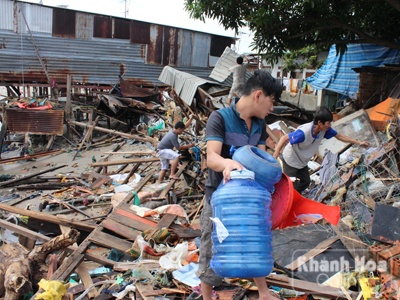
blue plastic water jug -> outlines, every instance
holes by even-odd
[[[234,152],[232,159],[239,162],[241,164],[247,169],[254,172],[256,181],[270,192],[272,191],[275,184],[281,179],[282,175],[282,169],[280,163],[271,155],[267,152],[253,146],[248,145],[240,148]]]
[[[211,260],[211,267],[218,276],[225,277],[236,277],[243,278],[264,277],[270,274],[273,268],[271,222],[271,217],[270,208],[271,198],[270,193],[257,182],[254,178],[254,172],[246,170],[239,171],[231,171],[231,179],[225,185],[221,182],[218,188],[213,194],[211,200],[211,205],[214,218],[218,218],[222,222],[223,227],[216,226],[216,220],[214,220],[214,228],[212,236],[213,244],[213,256]],[[223,229],[224,226],[229,234],[221,243],[218,238],[218,232],[222,237]]]

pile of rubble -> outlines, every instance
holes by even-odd
[[[21,299],[30,293],[32,299],[185,299],[193,292],[200,292],[200,281],[195,275],[197,268],[200,231],[199,219],[205,196],[205,181],[207,177],[205,131],[206,119],[216,107],[188,105],[170,88],[162,92],[147,90],[121,83],[121,93],[100,93],[96,102],[83,103],[76,99],[67,103],[45,99],[9,101],[2,111],[3,129],[0,138],[2,146],[0,189],[1,232],[3,245],[0,249],[0,296],[4,293],[6,299]],[[303,225],[273,230],[275,271],[265,279],[275,294],[288,298],[324,297],[329,299],[376,298],[399,299],[398,291],[400,256],[400,232],[397,221],[400,216],[400,143],[399,99],[390,99],[390,110],[380,107],[337,115],[332,127],[347,135],[367,140],[374,146],[367,150],[343,144],[322,144],[319,153],[310,164],[313,183],[303,196],[321,203],[340,206],[342,219],[336,227],[323,220],[306,220]],[[179,178],[157,183],[160,163],[155,151],[160,140],[177,121],[187,119],[191,114],[195,120],[180,138],[184,144],[194,142],[196,146],[182,153],[179,167],[176,174]],[[214,296],[220,299],[256,299],[257,288],[250,280],[230,278],[215,290]],[[295,129],[297,124],[282,118],[285,124],[280,121],[268,126],[269,138],[267,145],[273,148],[281,135]],[[211,105],[213,96],[203,90],[209,97]]]

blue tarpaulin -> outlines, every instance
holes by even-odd
[[[323,66],[312,76],[306,79],[307,83],[314,88],[318,90],[326,89],[349,96],[354,95],[357,91],[359,87],[359,78],[357,73],[351,69],[366,66],[374,66],[378,67],[387,64],[398,64],[400,59],[400,51],[384,47],[371,44],[347,44],[347,49],[343,55],[336,55],[336,49],[334,44],[330,49],[328,57]]]

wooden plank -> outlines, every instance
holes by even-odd
[[[135,269],[139,266],[141,265],[145,267],[147,271],[151,271],[160,269],[160,265],[158,260],[137,260],[139,261],[125,262],[117,262],[115,263],[113,268],[115,271],[122,272]]]
[[[106,182],[110,182],[113,180],[110,178],[99,178],[90,186],[92,189],[96,189],[102,186],[102,185],[108,183]]]
[[[28,216],[35,219],[42,220],[48,222],[75,228],[77,229],[86,231],[90,232],[97,227],[96,226],[96,225],[87,224],[86,222],[82,222],[76,221],[74,222],[66,220],[62,220],[59,218],[55,216],[46,213],[36,212],[24,209],[3,204],[0,203],[0,210],[4,210],[10,212],[26,216]]]
[[[123,141],[123,142],[117,145],[112,151],[112,152],[116,152],[120,150],[126,143],[126,141]],[[96,173],[100,173],[103,167],[98,167],[93,171]],[[99,163],[100,162],[105,161],[105,159],[106,159],[112,156],[110,155],[106,155],[104,158],[100,159]]]
[[[90,245],[91,243],[91,239],[104,229],[103,225],[108,221],[112,221],[106,219],[94,230],[88,236],[73,253],[68,260],[64,261],[57,271],[52,275],[51,280],[57,280],[64,281],[73,271],[79,264],[83,258],[87,254],[83,254]],[[139,183],[135,190],[137,192],[145,185],[147,181],[151,178],[152,174],[149,174],[146,178]],[[119,205],[129,203],[133,199],[134,195],[133,193],[128,193],[128,194]],[[37,297],[34,295],[30,298],[33,300]]]
[[[347,298],[339,288],[335,288],[319,284],[301,280],[289,278],[285,276],[279,275],[269,275],[266,279],[267,284],[275,286],[289,289],[302,292],[309,294],[314,295],[325,297],[332,299],[340,299],[347,300]],[[349,295],[353,298],[357,297],[358,293],[353,292],[349,292]]]
[[[98,232],[96,235],[91,238],[91,240],[94,244],[99,245],[103,247],[116,249],[117,250],[123,252],[125,252],[132,247],[132,242],[126,241],[128,240],[121,239],[112,235],[108,234],[104,232]]]
[[[177,289],[166,289],[164,288],[160,290],[146,291],[144,291],[143,294],[148,297],[149,296],[155,296],[171,294],[176,294],[174,293],[183,294],[188,294],[186,293],[188,292]]]
[[[134,139],[144,142],[151,142],[154,146],[158,145],[158,141],[157,140],[150,137],[141,137],[143,136],[129,134],[108,129],[102,127],[89,125],[85,123],[74,121],[69,121],[68,123],[79,126],[84,127],[93,127],[93,129],[99,131],[104,132],[115,135],[121,136],[125,138]]]
[[[94,126],[96,126],[96,124],[99,118],[99,116],[97,116],[95,120],[92,122],[91,123],[92,127],[89,127],[86,134],[83,139],[81,143],[80,143],[72,160],[73,161],[75,160],[84,144],[88,141],[93,131]]]
[[[48,240],[52,240],[48,237],[31,230],[22,227],[6,221],[0,219],[0,227],[3,228],[7,229],[16,233],[23,236],[40,241],[44,243],[50,241]],[[115,262],[104,257],[95,254],[89,253],[85,253],[85,258],[89,260],[97,262],[104,265],[105,266],[109,267],[113,267],[113,266]],[[69,252],[73,252],[78,248],[74,246],[69,246],[69,247],[65,249]]]
[[[45,173],[51,172],[64,167],[69,166],[65,164],[66,165],[63,165],[40,171],[20,178],[7,181],[0,183],[0,187],[8,186],[9,185],[15,183],[20,182],[27,179],[32,178]]]
[[[195,172],[190,170],[184,170],[183,173],[193,178],[197,178],[198,177],[198,173]]]
[[[81,252],[84,252],[86,250],[89,245],[87,243],[87,245],[83,243],[78,247],[79,250],[74,251],[71,256],[69,256],[67,260],[63,262],[63,263],[57,270],[50,278],[50,280],[52,280],[65,281],[78,267],[83,261],[85,255]],[[84,251],[80,250],[84,248],[82,247],[86,247]]]
[[[115,155],[115,154],[124,155],[130,155],[143,156],[148,155],[155,156],[157,155],[155,151],[150,152],[138,151],[126,151],[122,152],[104,152],[104,154]]]
[[[11,158],[0,159],[0,164],[1,164],[18,161],[22,160],[26,160],[34,158],[37,158],[45,156],[52,155],[60,154],[66,152],[66,150],[52,150],[50,151],[42,152],[30,155],[24,156],[13,157]]]
[[[124,180],[122,184],[126,184],[128,183],[130,178],[138,169],[141,163],[136,163],[134,167],[132,168],[127,176]]]
[[[153,221],[148,220],[145,218],[139,216],[132,212],[122,209],[127,207],[127,205],[121,206],[123,205],[121,205],[114,210],[114,213],[120,215],[120,216],[124,216],[132,220],[134,220],[143,224],[147,225],[146,229],[148,229],[148,226],[152,227],[156,227],[157,225],[157,223]]]
[[[346,248],[355,260],[356,260],[360,259],[364,257],[368,258],[369,253],[368,248],[350,228],[350,227],[345,224],[341,219],[336,227],[332,225],[332,227]]]
[[[101,162],[89,164],[89,166],[95,167],[106,166],[120,165],[127,164],[139,163],[146,162],[154,162],[159,161],[159,158],[156,157],[154,158],[129,159],[116,161],[105,162]]]
[[[169,228],[174,221],[177,216],[172,214],[168,214],[168,213],[164,215],[158,223],[156,227],[157,229],[168,228]]]
[[[113,214],[110,215],[109,218],[110,219],[114,221],[130,228],[132,228],[142,232],[151,228],[153,228],[156,226],[151,226],[141,222],[137,220],[134,220],[130,218],[117,213]]]
[[[134,230],[127,226],[121,224],[109,218],[102,222],[102,225],[107,229],[118,234],[119,235],[124,237],[130,240],[134,241],[141,232],[137,231]]]
[[[331,246],[330,245],[339,240],[339,237],[335,236],[335,237],[330,238],[320,243],[313,249],[302,255],[294,261],[291,263],[285,266],[285,268],[290,270],[293,271],[295,270],[310,260],[314,257],[322,253],[327,249]]]
[[[135,285],[139,293],[142,297],[145,300],[155,300],[155,297],[151,296],[147,296],[144,294],[145,292],[150,293],[148,292],[153,292],[153,290],[152,286],[144,284],[145,283],[139,282]]]
[[[147,183],[152,177],[154,175],[151,173],[149,173],[146,177],[139,182],[134,189],[134,190],[136,193],[140,191]],[[133,193],[130,194],[132,194],[132,198],[131,199],[133,198]],[[124,202],[127,203],[129,202]]]
[[[81,262],[76,269],[76,272],[84,285],[85,289],[88,289],[93,283],[92,279],[86,266],[84,262],[82,260],[82,264]],[[64,234],[68,232],[69,232],[70,228],[66,226],[60,225],[61,232]],[[97,292],[93,289],[89,291],[88,295],[89,299],[95,297]],[[74,246],[77,246],[77,243],[74,243]]]
[[[178,180],[172,179],[171,179],[167,186],[165,188],[162,192],[158,198],[160,199],[164,199],[166,196],[166,195],[175,183]],[[176,176],[179,177],[188,165],[189,161],[185,161],[179,168],[177,172],[176,171]]]

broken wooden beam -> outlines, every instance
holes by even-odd
[[[364,257],[368,259],[370,253],[367,246],[362,242],[356,234],[352,231],[348,225],[347,225],[340,219],[337,226],[331,226],[349,252],[356,261],[363,259]]]
[[[66,152],[65,150],[50,150],[52,151],[47,151],[33,154],[25,156],[21,156],[10,158],[0,159],[0,164],[1,164],[18,161],[25,160],[42,157],[44,156],[60,154]]]
[[[90,125],[89,125],[85,123],[74,121],[69,121],[69,123],[75,125],[83,127],[93,127],[93,129],[99,131],[104,132],[115,135],[131,139],[135,139],[139,141],[152,143],[154,145],[158,145],[158,141],[157,140],[150,137],[143,137],[138,135],[134,135],[116,131],[96,126]]]
[[[285,266],[286,269],[293,271],[300,267],[301,266],[306,263],[314,257],[322,253],[329,248],[332,244],[338,240],[339,240],[339,237],[335,236],[335,237],[330,238],[320,243],[314,248],[301,256],[291,263]]]
[[[36,212],[24,209],[3,204],[0,203],[0,209],[3,210],[17,214],[18,214],[30,217],[35,219],[42,220],[48,222],[67,226],[81,230],[83,230],[89,232],[90,232],[97,227],[94,225],[88,224],[84,222],[75,222],[66,220],[62,220],[59,218],[55,216],[46,213]]]
[[[347,300],[346,296],[343,293],[340,288],[335,288],[315,283],[296,279],[289,278],[285,276],[279,275],[269,275],[266,279],[267,284],[280,287],[302,292],[309,294],[314,295],[325,297],[330,299],[334,298],[335,299],[342,299]],[[355,299],[357,297],[358,293],[353,292],[349,292],[350,296]]]
[[[159,158],[155,157],[156,158],[151,158],[133,159],[129,159],[116,161],[106,162],[102,162],[89,164],[89,166],[96,167],[110,166],[117,165],[129,164],[133,163],[152,162],[160,161],[159,160]]]
[[[171,179],[168,184],[161,193],[158,199],[164,199],[169,191],[173,186],[177,180],[173,179]],[[179,177],[183,172],[187,166],[189,162],[190,161],[185,161],[179,168],[176,173],[176,176]]]
[[[0,183],[0,187],[4,187],[14,183],[22,181],[27,179],[32,178],[45,173],[51,172],[58,169],[68,166],[69,165],[63,165],[59,166],[48,169],[38,172],[16,179],[11,180]]]
[[[0,227],[7,229],[22,236],[28,237],[44,243],[49,241],[52,239],[44,235],[28,229],[22,227],[4,220],[0,220]],[[99,255],[94,254],[89,252],[90,253],[85,253],[85,258],[92,261],[99,263],[107,267],[113,267],[115,262],[104,257]],[[65,249],[69,252],[74,252],[77,247],[75,246],[70,246]]]
[[[80,143],[72,160],[73,161],[75,160],[84,144],[88,142],[89,141],[91,134],[92,136],[93,129],[96,125],[99,118],[99,116],[95,117],[97,118],[89,125],[93,125],[88,129],[86,134],[82,140],[82,142]]]

